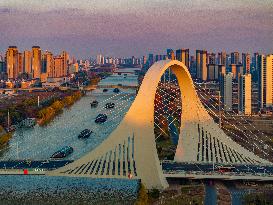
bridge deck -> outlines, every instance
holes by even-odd
[[[187,163],[165,162],[161,163],[164,175],[167,178],[177,178],[200,179],[237,180],[269,181],[273,181],[273,166],[268,166],[246,165],[227,165],[235,168],[232,172],[220,172],[216,169],[220,164],[201,164]],[[0,161],[0,175],[21,175],[25,174],[23,170],[27,168],[29,175],[43,175],[49,170],[53,170],[64,166],[74,161],[72,160],[42,160],[38,161],[22,160],[16,160],[14,161]]]

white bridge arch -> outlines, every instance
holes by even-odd
[[[140,179],[148,189],[153,188],[165,189],[168,184],[163,174],[157,154],[154,130],[154,104],[157,87],[161,77],[169,67],[177,78],[181,93],[182,105],[181,125],[177,149],[174,160],[178,162],[208,162],[231,163],[260,164],[259,163],[269,164],[269,162],[257,156],[230,139],[218,126],[209,115],[203,106],[196,93],[193,82],[187,68],[182,62],[174,60],[157,61],[147,72],[140,87],[139,91],[132,105],[122,121],[114,131],[97,147],[83,157],[65,166],[47,173],[48,175],[57,176],[70,176],[81,177],[104,178],[127,178],[130,173],[136,179]]]

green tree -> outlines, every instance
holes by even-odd
[[[147,191],[145,187],[141,182],[140,185],[138,194],[138,198],[135,204],[136,205],[147,205],[149,204],[148,200],[148,196]]]

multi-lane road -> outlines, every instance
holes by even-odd
[[[170,161],[162,161],[161,164],[163,172],[166,177],[183,178],[202,178],[204,179],[209,178],[213,179],[214,178],[221,179],[219,178],[228,179],[242,179],[269,180],[273,180],[273,166],[270,165],[264,166],[244,164],[238,165],[209,164],[193,163],[181,163]],[[11,171],[16,170],[23,170],[25,169],[34,171],[32,170],[44,171],[53,170],[66,165],[74,161],[72,160],[42,160],[38,161],[22,160],[16,160],[12,161],[0,161],[0,174],[6,174],[3,170],[7,170]]]

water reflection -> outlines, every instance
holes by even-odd
[[[0,190],[0,204],[6,204],[18,205],[27,204],[25,205],[34,204],[44,205],[51,204],[65,205],[70,204],[79,204],[83,205],[88,204],[133,204],[137,196],[138,182],[137,180],[130,180],[102,179],[75,178],[61,177],[34,176],[0,176],[1,186],[6,188]]]

